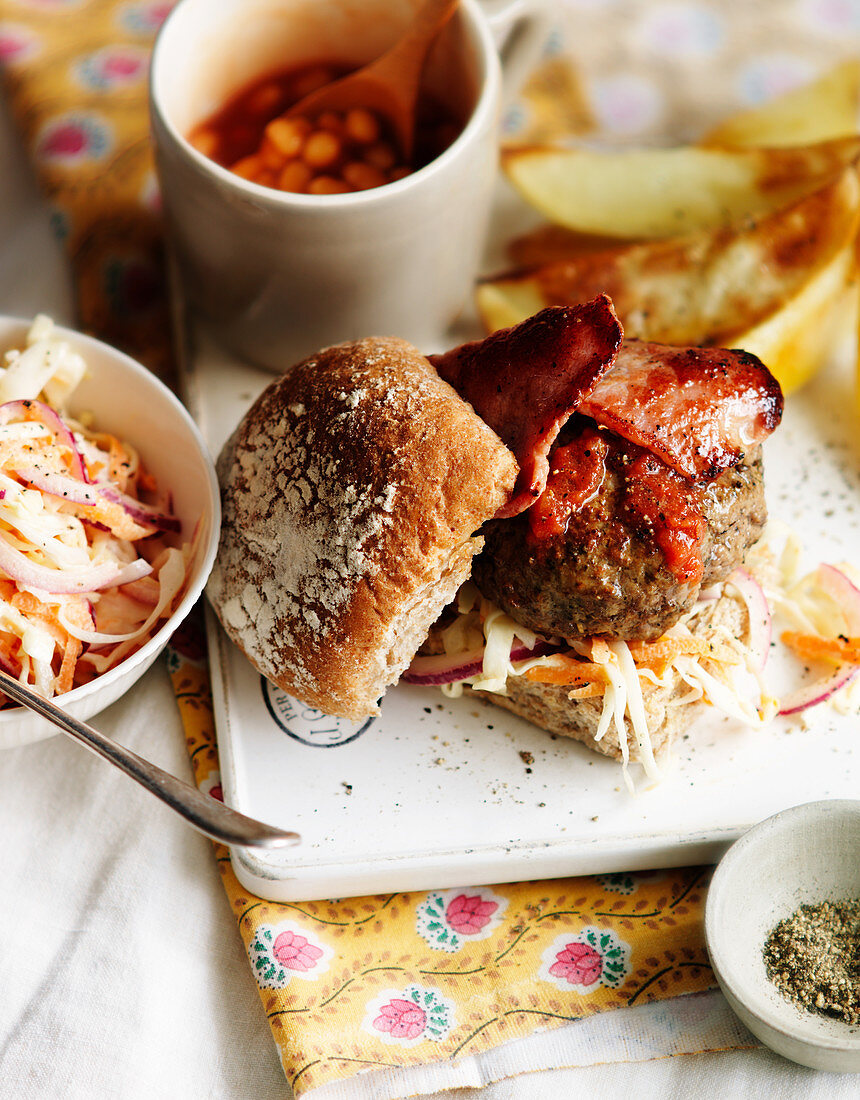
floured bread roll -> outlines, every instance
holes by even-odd
[[[496,435],[411,345],[396,338],[372,338],[326,349],[272,383],[252,407],[222,451],[217,465],[222,488],[223,528],[217,561],[208,585],[208,595],[227,633],[263,675],[290,693],[329,714],[355,719],[378,712],[378,698],[406,667],[436,618],[469,574],[473,555],[483,546],[475,532],[508,499],[519,471],[515,459]]]

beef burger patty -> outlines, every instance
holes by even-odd
[[[745,552],[760,536],[766,520],[760,445],[752,448],[740,462],[707,485],[687,487],[706,526],[701,542],[702,577],[684,578],[668,556],[652,526],[631,508],[626,470],[630,463],[630,448],[611,433],[599,433],[608,443],[602,480],[595,494],[568,518],[563,533],[536,535],[528,511],[512,519],[491,520],[484,526],[485,550],[474,561],[473,579],[480,591],[523,625],[539,633],[570,639],[585,635],[604,634],[625,639],[653,639],[659,637],[696,603],[700,589],[723,580],[741,563]]]

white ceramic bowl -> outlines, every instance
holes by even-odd
[[[153,662],[200,595],[214,561],[220,528],[220,500],[216,475],[206,445],[187,411],[171,392],[146,369],[127,356],[94,339],[60,327],[57,334],[70,341],[86,360],[88,373],[75,392],[69,406],[72,412],[91,411],[96,425],[133,444],[161,487],[170,487],[175,512],[182,521],[183,536],[190,539],[197,521],[202,518],[203,530],[186,592],[173,614],[145,645],[110,671],[55,700],[72,715],[84,721],[104,709],[131,688]],[[54,726],[28,710],[18,707],[0,711],[0,749],[46,738],[57,732]],[[30,322],[0,316],[0,353],[22,344]]]
[[[751,829],[730,849],[717,868],[708,895],[705,920],[706,939],[714,970],[728,1002],[746,1026],[766,1045],[788,1059],[809,1067],[834,1072],[860,1072],[860,1025],[854,1026],[799,1008],[782,995],[766,975],[762,948],[772,928],[801,905],[860,898],[860,801],[832,800],[804,804],[782,811]]]

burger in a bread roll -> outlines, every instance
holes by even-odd
[[[704,698],[755,721],[755,711],[732,694],[732,678],[745,662],[751,615],[740,586],[724,586],[765,521],[760,445],[782,416],[782,395],[762,363],[743,352],[626,343],[609,299],[603,296],[579,307],[551,307],[509,330],[429,359],[400,339],[372,338],[323,350],[269,385],[236,430],[219,458],[224,517],[220,550],[207,592],[227,632],[263,674],[295,697],[327,713],[355,719],[378,712],[379,697],[397,680],[445,685],[449,694],[472,690],[558,734],[582,739],[601,752],[650,763],[653,751],[667,744],[685,703]]]

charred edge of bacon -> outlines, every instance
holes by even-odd
[[[603,294],[592,301],[578,306],[548,307],[512,328],[500,330],[483,340],[464,344],[446,353],[428,357],[439,373],[464,398],[512,450],[521,468],[512,497],[497,514],[499,518],[509,518],[527,509],[541,495],[547,482],[549,451],[561,428],[612,365],[623,340],[623,332],[609,297]]]

